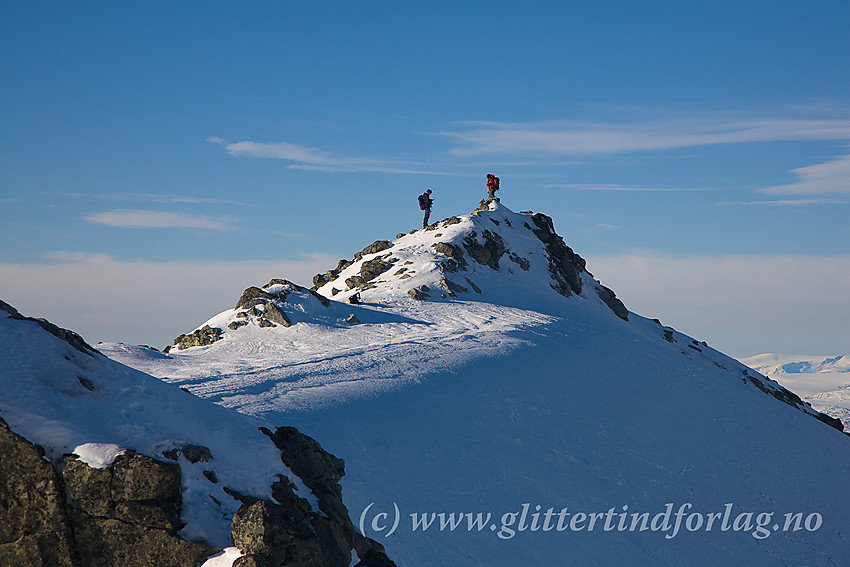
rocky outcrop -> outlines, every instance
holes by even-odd
[[[385,261],[379,258],[377,258],[366,261],[361,264],[360,275],[364,281],[368,282],[375,278],[379,275],[392,268],[393,264]]]
[[[236,309],[247,309],[256,305],[264,303],[268,300],[277,299],[279,298],[281,294],[273,294],[254,286],[251,286],[245,290],[235,306]],[[285,293],[282,298],[285,300]]]
[[[413,289],[408,290],[408,294],[415,300],[423,300],[429,297],[429,294],[426,292],[416,288],[411,288]]]
[[[223,331],[218,328],[213,328],[205,324],[202,328],[198,329],[190,334],[182,334],[174,340],[174,345],[180,350],[197,346],[207,346],[221,339]]]
[[[356,533],[342,498],[342,492],[339,482],[345,472],[344,461],[325,451],[315,440],[292,427],[281,427],[273,432],[266,428],[260,428],[281,452],[281,459],[309,488],[318,501],[319,511],[312,511],[308,503],[294,494],[290,483],[284,479],[275,485],[273,493],[276,503],[265,500],[247,502],[233,519],[233,538],[235,545],[250,555],[243,559],[245,565],[343,567],[350,565],[351,549],[355,550],[362,563],[367,557],[386,557],[379,543]]]
[[[449,257],[453,263],[442,263],[441,266],[448,266],[449,269],[445,270],[451,272],[456,271],[458,267],[463,270],[467,270],[467,263],[462,250],[460,247],[449,243],[440,242],[435,244],[432,246],[437,253],[442,254]]]
[[[10,430],[5,422],[0,418],[0,520],[0,564],[18,567],[138,567],[153,565],[164,567],[194,567],[216,550],[202,544],[182,540],[174,533],[180,528],[181,490],[179,467],[131,452],[118,456],[112,466],[106,469],[91,468],[72,455],[66,456],[61,474],[45,459],[43,450]]]
[[[74,529],[77,551],[83,565],[99,566],[194,565],[216,551],[203,544],[182,540],[175,534],[183,525],[180,519],[182,497],[180,467],[176,464],[162,461],[128,450],[117,457],[110,467],[104,469],[92,468],[72,454],[64,458],[63,476],[71,502],[71,522]]]
[[[108,468],[93,468],[74,455],[64,455],[60,474],[44,457],[44,451],[15,433],[0,419],[0,552],[0,564],[21,567],[141,567],[195,567],[217,551],[204,544],[181,539],[176,533],[181,527],[181,469],[176,462],[161,461],[129,450],[117,456]],[[288,426],[272,431],[261,429],[281,451],[281,459],[316,496],[320,510],[313,510],[307,500],[297,496],[290,480],[281,475],[272,486],[273,501],[227,491],[244,503],[231,521],[233,543],[245,554],[234,565],[276,567],[347,567],[355,550],[362,566],[394,566],[379,543],[356,533],[343,501],[339,481],[344,474],[344,462],[323,450],[317,441]],[[215,461],[208,447],[187,444],[163,453],[171,461],[181,454],[191,462]],[[219,482],[213,470],[203,472],[211,482]]]
[[[387,240],[378,240],[373,243],[354,255],[354,260],[357,261],[361,260],[365,256],[372,254],[377,253],[390,248],[393,245]]]
[[[40,567],[44,566],[69,567],[77,566],[72,532],[66,508],[64,487],[59,476],[51,464],[43,459],[44,450],[11,431],[5,421],[0,418],[0,514],[0,565],[23,567]]]
[[[273,303],[266,303],[263,313],[264,318],[274,323],[287,327],[291,326],[291,322],[285,313]]]
[[[309,521],[309,513],[301,507],[276,504],[263,499],[250,505],[243,506],[234,516],[232,523],[232,533],[233,543],[248,557],[242,557],[236,565],[266,565],[273,567],[288,565],[308,567],[320,567],[325,565],[322,550],[315,532]]]
[[[586,261],[566,246],[562,238],[555,233],[552,218],[540,213],[532,214],[532,220],[536,228],[527,225],[544,245],[549,257],[549,270],[556,283],[551,286],[561,295],[568,296],[572,293],[580,294],[582,290],[582,284],[580,274],[585,271]]]
[[[89,355],[100,354],[97,350],[88,344],[80,335],[73,331],[61,328],[54,324],[43,318],[26,317],[20,314],[17,309],[0,299],[0,310],[4,311],[13,319],[25,321],[31,321],[37,324],[43,329],[58,338],[64,341],[79,351]]]
[[[622,302],[622,301],[617,298],[612,290],[602,285],[601,289],[597,291],[599,297],[617,316],[626,321],[629,321],[628,317],[629,311]]]
[[[479,264],[488,266],[493,269],[499,270],[499,260],[506,251],[503,240],[499,235],[488,230],[484,230],[482,236],[484,239],[484,245],[479,242],[474,231],[464,238],[463,245],[468,254]]]

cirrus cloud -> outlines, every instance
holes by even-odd
[[[803,167],[791,170],[798,178],[794,183],[761,189],[760,192],[770,194],[821,195],[827,194],[850,193],[850,155],[843,155],[826,162]]]
[[[124,209],[111,210],[91,213],[81,218],[88,222],[112,227],[125,228],[201,229],[208,230],[232,230],[235,219],[228,217],[212,217],[160,211]]]
[[[523,123],[491,122],[467,122],[462,124],[469,129],[440,133],[456,144],[451,153],[456,156],[507,155],[570,156],[604,155],[645,151],[668,150],[680,148],[724,144],[783,141],[824,140],[850,140],[850,120],[835,119],[823,120],[791,119],[737,120],[708,117],[637,123],[576,122],[558,121]]]

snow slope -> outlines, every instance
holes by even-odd
[[[189,444],[209,447],[213,459],[192,463],[179,454],[183,488],[183,519],[187,524],[180,533],[186,539],[202,538],[216,548],[231,545],[230,520],[241,504],[222,489],[226,486],[241,493],[271,498],[271,487],[278,473],[288,476],[299,488],[301,496],[315,500],[299,478],[281,462],[280,453],[269,439],[256,429],[265,422],[218,406],[92,351],[84,351],[47,332],[34,321],[15,319],[0,310],[0,415],[15,432],[44,447],[48,457],[57,464],[65,453],[75,453],[92,467],[106,468],[122,450],[129,448],[162,460],[162,452]],[[203,470],[213,470],[219,481],[216,485],[204,476]]]
[[[845,423],[850,423],[850,356],[844,355],[834,356],[786,355],[768,353],[742,359],[741,362],[768,376],[801,396],[817,410],[840,419]]]
[[[441,222],[365,253],[317,291],[332,300],[327,308],[306,290],[270,281],[264,305],[225,310],[205,324],[222,329],[221,341],[160,355],[147,349],[112,344],[99,347],[110,356],[236,410],[277,423],[293,423],[347,463],[343,484],[349,509],[366,534],[382,542],[399,566],[432,565],[844,565],[849,542],[845,524],[850,504],[845,475],[850,468],[850,439],[812,416],[818,412],[801,403],[784,404],[773,397],[793,398],[778,385],[703,343],[633,313],[618,317],[617,303],[574,257],[560,251],[561,264],[551,258],[558,247],[531,217],[492,203],[489,209]],[[433,525],[425,531],[410,514],[491,514],[483,530]],[[377,259],[393,266],[367,281],[347,280],[367,272],[363,264]],[[292,325],[259,326],[272,307],[284,311]],[[680,531],[662,524],[667,508],[683,511]],[[810,521],[786,530],[785,513]],[[608,513],[608,522],[589,523],[588,513]],[[640,513],[659,521],[641,531]],[[411,289],[427,289],[425,300],[412,299]],[[359,289],[362,305],[343,303]],[[563,514],[565,530],[554,523]],[[360,323],[345,322],[352,313]]]

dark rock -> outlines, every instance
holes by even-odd
[[[216,474],[215,471],[211,470],[203,470],[202,473],[211,483],[216,484],[219,482]]]
[[[390,248],[393,245],[387,240],[378,240],[373,243],[365,248],[360,252],[354,255],[355,261],[359,260],[363,257],[367,255],[377,253]]]
[[[673,331],[670,329],[662,329],[663,335],[664,333],[664,338],[667,342],[674,343],[675,341],[673,334]]]
[[[274,323],[287,327],[291,326],[291,323],[287,315],[278,307],[272,303],[267,303],[263,312],[264,318]]]
[[[551,218],[541,213],[532,214],[532,220],[537,228],[532,228],[526,223],[527,227],[544,243],[549,259],[549,270],[556,284],[551,286],[561,295],[568,296],[572,293],[580,294],[582,290],[581,273],[586,271],[586,262],[570,248],[564,244],[563,239],[555,233]]]
[[[210,449],[204,446],[188,444],[181,448],[182,453],[190,463],[207,462],[213,459]]]
[[[122,521],[140,526],[170,530],[177,530],[183,527],[180,517],[181,505],[181,478],[180,469],[177,464],[164,462],[128,450],[116,458],[111,468],[110,499],[114,506],[114,513],[109,516]],[[80,483],[78,477],[72,485],[65,471],[66,482],[73,497],[78,487],[87,485]],[[78,461],[77,463],[88,466]]]
[[[257,287],[253,286],[246,289],[243,293],[236,305],[236,309],[250,308],[255,305],[266,302],[264,300],[274,299],[278,299],[278,296],[265,291]],[[276,280],[272,280],[271,284]]]
[[[246,312],[242,311],[241,311],[236,314],[237,319],[238,318],[248,318],[248,314]]]
[[[272,435],[266,428],[261,429],[269,435],[276,446],[280,449],[283,462],[299,477],[318,499],[320,509],[330,518],[343,523],[350,523],[347,510],[342,501],[339,481],[345,473],[344,461],[323,450],[318,442],[293,427],[284,426],[277,429]]]
[[[442,225],[445,227],[456,224],[458,224],[462,221],[456,216],[452,216],[442,221]]]
[[[447,256],[453,260],[459,265],[461,269],[466,270],[467,268],[467,263],[461,248],[453,244],[440,242],[433,245],[434,250],[439,253]],[[448,271],[454,271],[453,269]]]
[[[277,278],[273,278],[270,282],[263,286],[263,289],[267,289],[275,285],[282,285],[287,286],[290,290],[300,292],[306,291],[306,288],[286,279]],[[279,294],[284,295],[289,292],[279,292]],[[283,298],[276,296],[276,299],[283,300]]]
[[[467,277],[465,277],[465,279],[473,289],[476,293],[481,294],[482,290],[473,282]]]
[[[360,323],[360,321],[356,316],[356,315],[352,313],[345,319],[347,323],[353,324]]]
[[[260,318],[259,322],[259,326],[263,328],[272,327],[276,327],[276,325],[267,319],[263,318]]]
[[[160,452],[164,457],[172,461],[178,461],[180,452],[177,448],[173,448]]]
[[[316,299],[325,307],[329,307],[330,305],[330,300],[321,294],[318,293],[312,290],[308,290],[309,293]]]
[[[353,528],[350,523],[344,524],[331,520],[315,513],[310,519],[310,523],[316,535],[324,559],[320,566],[346,567],[350,566],[353,534]]]
[[[468,290],[464,287],[459,285],[444,277],[440,278],[440,284],[443,290],[450,296],[454,297],[456,293],[466,292]]]
[[[464,247],[471,257],[476,260],[479,264],[486,265],[493,269],[499,269],[499,260],[506,250],[502,238],[497,234],[485,230],[482,234],[485,241],[483,245],[475,239],[474,232],[464,238]]]
[[[395,563],[389,559],[385,553],[380,551],[376,551],[368,553],[360,562],[355,565],[355,567],[396,567]]]
[[[80,335],[73,331],[61,328],[45,319],[41,318],[26,317],[22,315],[12,306],[0,300],[0,310],[5,311],[9,318],[24,321],[30,321],[36,323],[44,330],[58,338],[64,341],[77,350],[91,356],[101,353],[87,343]]]
[[[360,288],[364,287],[367,283],[360,275],[357,275],[346,278],[345,282],[349,289]]]
[[[80,562],[84,567],[151,567],[193,567],[201,563],[216,550],[202,544],[183,540],[165,530],[151,529],[114,519],[93,517],[75,509],[71,514]]]
[[[8,314],[14,318],[18,318],[23,316],[17,311],[17,309],[12,306],[4,301],[0,300],[0,310],[4,311]]]
[[[232,330],[236,330],[241,327],[246,325],[246,322],[242,321],[231,321],[227,326],[228,328]]]
[[[617,298],[612,290],[602,285],[602,289],[597,292],[600,298],[617,316],[625,321],[629,321],[628,316],[629,312],[622,302],[622,301]]]
[[[415,300],[424,300],[430,296],[426,293],[422,292],[415,288],[408,290],[408,294]]]
[[[222,338],[223,331],[218,328],[212,328],[208,325],[205,326],[188,335],[185,334],[181,335],[174,340],[174,344],[180,350],[197,346],[204,346],[212,344]]]
[[[249,555],[244,555],[236,559],[233,564],[233,567],[273,567],[271,559],[268,555],[262,554],[251,554]]]
[[[343,271],[345,269],[350,266],[354,263],[353,261],[349,261],[345,259],[341,259],[338,263],[336,270],[339,272]]]
[[[819,420],[828,425],[840,431],[844,431],[844,426],[841,420],[837,418],[830,416],[819,411],[815,417]]]
[[[312,281],[315,289],[320,287],[329,282],[329,278],[324,274],[317,274],[313,277]]]
[[[519,265],[522,270],[528,271],[530,267],[530,263],[527,259],[523,258],[512,252],[508,256],[510,260]]]
[[[92,391],[96,388],[93,382],[85,377],[77,376],[77,378],[81,385],[85,388],[90,391]]]
[[[273,567],[294,566],[311,566],[320,567],[324,565],[324,556],[316,533],[302,510],[261,500],[250,505],[242,506],[233,517],[232,526],[232,537],[234,545],[247,554],[258,555],[264,560],[269,560]]]
[[[43,450],[10,430],[4,420],[0,419],[0,512],[0,565],[19,567],[75,567],[73,538],[66,511],[64,487],[59,476],[51,464],[43,459]]]
[[[380,259],[376,258],[371,260],[363,262],[360,269],[360,277],[366,282],[370,281],[394,266],[392,264]]]
[[[399,239],[405,236],[407,234],[403,233],[397,233],[396,238],[397,239]]]

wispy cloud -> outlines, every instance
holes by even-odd
[[[850,200],[845,200],[833,198],[814,198],[812,199],[796,199],[774,200],[739,202],[731,202],[717,203],[720,205],[736,205],[759,206],[802,206],[823,205],[827,204],[831,205],[836,204],[843,205],[850,204]]]
[[[719,189],[715,188],[670,188],[652,187],[630,186],[607,184],[548,184],[544,187],[551,188],[559,188],[575,190],[602,191],[644,192],[670,192],[693,191],[715,191]],[[731,188],[723,188],[723,190],[727,190]]]
[[[221,204],[245,206],[250,206],[246,203],[222,199],[181,195],[176,195],[145,193],[74,193],[66,192],[61,195],[67,197],[98,201],[121,201],[166,203],[181,204]]]
[[[447,175],[458,175],[453,173],[428,169],[424,164],[403,160],[381,159],[362,157],[348,157],[340,156],[316,149],[285,142],[267,143],[248,141],[223,143],[229,155],[236,157],[275,159],[291,162],[286,166],[295,169],[336,172],[368,172],[406,174]]]
[[[117,209],[92,213],[82,217],[86,222],[121,228],[168,228],[218,230],[230,230],[234,228],[233,224],[235,219],[227,217],[211,217],[158,211]]]
[[[797,176],[797,181],[793,183],[761,189],[760,192],[770,194],[820,195],[825,194],[850,193],[850,155],[843,155],[827,162],[798,168],[791,171]]]
[[[664,121],[637,123],[570,122],[562,121],[523,123],[489,122],[463,122],[465,129],[440,133],[455,142],[451,153],[456,156],[505,155],[535,155],[543,157],[605,155],[723,144],[781,141],[824,140],[850,140],[850,120],[836,119],[808,120],[804,119],[740,120],[706,117],[699,117]]]

